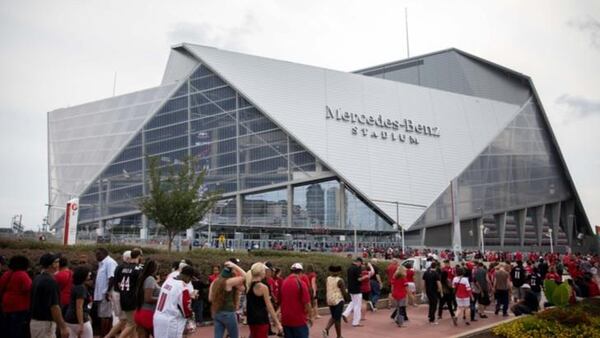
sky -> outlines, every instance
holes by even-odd
[[[13,215],[22,214],[25,226],[36,230],[45,215],[48,197],[47,160],[47,111],[112,96],[116,72],[116,93],[121,94],[156,86],[160,83],[171,45],[187,42],[344,71],[350,71],[405,58],[407,54],[404,9],[408,9],[410,55],[415,56],[451,47],[455,47],[526,74],[532,77],[592,226],[600,223],[600,90],[600,1],[376,1],[275,1],[206,1],[202,0],[186,1],[62,1],[0,0],[0,159],[0,226],[7,226]]]

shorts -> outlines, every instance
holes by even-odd
[[[96,301],[97,305],[97,314],[98,318],[112,318],[112,307],[111,302],[105,299],[104,299],[100,301]]]
[[[482,292],[478,298],[478,303],[482,305],[486,306],[491,304],[490,296],[489,296],[488,292]]]
[[[336,305],[332,306],[329,306],[329,308],[331,315],[332,319],[336,322],[341,320],[342,315],[344,306],[344,301],[342,301]]]
[[[141,308],[143,309],[136,310],[134,314],[134,320],[136,324],[137,325],[149,331],[153,330],[153,321],[154,311],[149,309],[145,309]]]
[[[250,332],[250,336],[253,338],[268,338],[269,324],[250,324],[249,327]]]
[[[371,299],[371,293],[370,291],[368,292],[362,292],[362,299],[366,301],[370,301]]]
[[[521,287],[517,287],[513,286],[512,289],[512,294],[513,298],[516,298],[520,300],[523,299],[524,295],[524,291]]]
[[[470,298],[458,298],[457,296],[456,300],[458,308],[459,307],[470,307]]]
[[[416,286],[414,282],[409,282],[407,283],[408,289],[409,291],[413,293],[417,292],[416,291]]]
[[[119,318],[120,319],[125,319],[121,309],[120,302],[120,293],[115,291],[114,290],[111,294],[111,300],[112,310],[115,316]]]

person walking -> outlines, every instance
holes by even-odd
[[[380,274],[379,269],[376,264],[378,259],[371,259],[373,270],[373,274],[370,279],[371,293],[371,297],[370,302],[372,312],[377,312],[377,305],[380,298],[382,282]]]
[[[407,297],[408,303],[408,305],[411,305],[415,307],[418,307],[417,297],[416,296],[416,285],[414,281],[415,270],[414,269],[413,264],[411,261],[406,267],[406,276],[408,293]]]
[[[3,333],[7,334],[7,337],[24,338],[28,336],[28,323],[30,314],[29,310],[30,304],[30,294],[32,285],[32,281],[27,272],[30,264],[28,257],[17,255],[10,258],[8,265],[8,270],[0,278],[0,295],[2,314],[2,324],[0,327]]]
[[[345,284],[343,280],[340,276],[342,272],[342,267],[337,265],[333,265],[329,267],[330,276],[327,277],[326,282],[326,297],[331,316],[323,332],[323,338],[327,338],[329,335],[329,331],[332,326],[335,326],[336,338],[342,338],[341,329],[341,322],[344,303],[344,298],[349,298],[349,296],[346,292]]]
[[[490,305],[490,282],[488,278],[487,270],[482,262],[478,262],[473,278],[476,285],[480,292],[478,299],[477,298],[479,316],[484,319],[488,317],[485,313],[486,308]]]
[[[396,315],[394,319],[398,327],[407,327],[404,323],[405,318],[407,317],[406,312],[406,304],[407,290],[406,269],[400,265],[397,270],[393,277],[392,284],[392,297],[394,298],[396,306]]]
[[[468,308],[469,310],[472,297],[472,292],[470,284],[468,277],[465,276],[465,271],[463,267],[459,267],[456,272],[457,276],[453,280],[453,286],[456,291],[455,295],[458,308],[458,312],[462,310],[463,319],[466,325],[470,325],[470,321],[467,320],[466,313]]]
[[[65,313],[65,321],[69,331],[69,338],[93,338],[93,332],[89,312],[88,304],[90,303],[91,297],[87,289],[92,286],[92,278],[90,269],[86,266],[79,266],[72,272],[72,282],[73,286],[71,292],[69,293],[70,297]]]
[[[194,269],[189,265],[182,268],[180,272],[176,277],[166,280],[162,285],[153,319],[153,336],[163,338],[181,338],[183,337],[187,319],[192,316],[190,287],[188,287],[195,273]]]
[[[268,338],[270,324],[269,315],[272,319],[277,333],[283,332],[283,328],[278,319],[272,303],[268,286],[262,282],[266,275],[267,268],[265,264],[259,262],[252,265],[251,269],[246,273],[246,288],[247,292],[246,296],[247,304],[247,320],[250,330],[250,336],[253,338]]]
[[[311,308],[313,312],[312,317],[317,318],[321,318],[318,312],[318,306],[317,301],[318,303],[317,295],[318,289],[317,278],[317,274],[312,263],[307,265],[306,277],[308,280],[309,291],[311,296]]]
[[[527,283],[530,285],[531,291],[536,297],[538,300],[538,304],[541,300],[542,282],[543,282],[540,274],[537,267],[533,266],[531,274],[528,275],[527,279]]]
[[[511,280],[512,284],[512,292],[513,300],[515,303],[522,299],[523,299],[524,293],[521,288],[525,281],[527,276],[521,260],[518,260],[515,267],[513,267],[510,273]]]
[[[59,262],[59,271],[54,275],[54,279],[55,279],[59,287],[59,297],[61,308],[64,315],[66,309],[70,302],[70,297],[73,286],[73,271],[69,269],[68,264],[68,259],[64,256],[61,255]]]
[[[96,308],[97,316],[100,322],[100,335],[103,337],[109,333],[112,325],[112,311],[109,291],[113,285],[114,272],[117,266],[117,262],[109,256],[109,252],[103,247],[95,249],[95,256],[98,263],[98,268],[96,272],[96,277],[94,287],[94,304]]]
[[[313,318],[312,316],[310,296],[308,286],[300,280],[299,275],[303,270],[302,264],[298,263],[294,263],[291,267],[291,273],[283,282],[281,288],[281,325],[282,323],[285,338],[308,338],[309,334],[309,328],[308,324],[312,325]]]
[[[153,334],[153,318],[159,294],[161,289],[155,277],[159,267],[155,260],[149,260],[145,265],[138,279],[135,291],[136,297],[136,309],[134,313],[134,319],[136,326],[136,330],[138,338],[147,338]]]
[[[371,288],[370,279],[374,273],[374,269],[370,262],[367,262],[367,264],[362,266],[360,281],[360,290],[362,294],[362,298],[365,310],[364,312],[361,311],[361,320],[366,320],[366,313],[370,310],[372,311],[374,308],[371,302]]]
[[[224,262],[224,267],[219,277],[211,285],[209,289],[209,300],[211,303],[211,309],[214,322],[214,338],[223,338],[226,330],[230,338],[239,338],[239,333],[236,315],[236,310],[239,304],[239,293],[238,289],[243,287],[245,279],[244,277],[245,273],[239,266],[231,261]]]
[[[357,257],[347,271],[348,289],[351,298],[351,302],[343,313],[342,317],[346,323],[348,321],[347,318],[353,312],[352,325],[353,327],[357,327],[364,326],[360,323],[361,317],[362,298],[361,287],[361,268],[363,261],[361,257]]]
[[[496,267],[496,271],[494,277],[494,283],[493,287],[494,291],[494,296],[496,300],[496,305],[495,314],[498,315],[501,307],[502,309],[503,316],[508,316],[508,312],[510,284],[510,277],[507,271],[508,267],[504,264],[500,264]]]
[[[437,262],[433,261],[427,269],[422,278],[424,282],[425,291],[428,301],[429,308],[428,309],[428,315],[429,323],[433,325],[437,325],[438,323],[435,319],[435,314],[437,307],[439,297],[442,290],[441,280],[439,274],[436,270],[437,266]]]
[[[114,276],[116,288],[120,295],[120,299],[121,311],[123,311],[126,322],[125,326],[119,336],[119,338],[133,337],[136,330],[136,325],[134,319],[134,314],[136,307],[136,301],[137,297],[136,292],[136,288],[140,274],[142,273],[143,267],[141,263],[142,255],[142,250],[137,248],[131,250],[131,258],[128,263],[125,263],[119,266],[116,270]]]
[[[109,332],[104,338],[118,337],[119,333],[124,329],[127,323],[127,319],[124,312],[122,311],[120,303],[120,294],[114,284],[113,284],[109,293],[110,295],[110,302],[112,309],[112,315],[118,319],[117,325],[113,325]],[[122,255],[122,264],[129,263],[131,258],[131,250],[125,250]],[[115,270],[119,269],[119,265]]]
[[[442,292],[438,308],[438,320],[442,320],[443,307],[446,305],[451,316],[454,326],[457,326],[457,318],[454,311],[453,306],[455,296],[453,287],[451,282],[448,278],[448,273],[446,270],[442,270],[440,278],[442,287]]]
[[[52,276],[58,271],[59,263],[59,256],[51,253],[46,253],[40,257],[39,264],[41,268],[40,274],[35,277],[32,283],[31,292],[31,313],[30,330],[31,338],[52,338],[56,337],[56,330],[58,326],[61,337],[65,338],[69,336],[69,331],[64,321],[59,301],[59,292],[58,285]]]

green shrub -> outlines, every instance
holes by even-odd
[[[269,261],[281,269],[284,276],[289,275],[289,269],[293,263],[300,262],[306,267],[311,263],[317,273],[318,299],[321,304],[325,304],[325,281],[328,275],[328,267],[333,264],[342,266],[345,271],[352,264],[350,259],[345,256],[321,253],[278,251],[271,250],[239,251],[232,252],[219,249],[209,249],[201,248],[190,251],[176,252],[169,252],[154,247],[139,245],[144,253],[144,258],[156,260],[159,264],[159,273],[164,276],[170,271],[171,263],[186,258],[191,260],[197,270],[206,276],[211,273],[212,265],[221,265],[231,257],[239,258],[242,269],[248,270],[253,263],[260,261]],[[85,245],[64,246],[56,243],[33,241],[16,241],[0,239],[0,253],[8,258],[17,254],[25,255],[35,264],[43,253],[50,251],[63,254],[72,262],[78,262],[90,264],[94,270],[98,267],[94,254],[94,249],[101,246],[107,248],[114,259],[120,262],[122,252],[130,249],[136,245],[131,244]],[[387,266],[387,262],[377,262],[382,280],[387,285],[385,270]]]
[[[544,280],[544,293],[546,297],[549,301],[551,301],[553,293],[557,286],[556,282],[553,280]]]
[[[568,338],[573,337],[600,338],[600,299],[585,300],[573,306],[559,307],[548,309],[533,316],[527,316],[492,328],[492,333],[499,336],[510,338],[533,337],[563,337]]]

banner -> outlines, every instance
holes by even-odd
[[[63,245],[74,245],[76,242],[77,229],[79,205],[79,198],[75,198],[68,201],[67,203],[65,215],[64,232],[63,237],[64,241]]]

